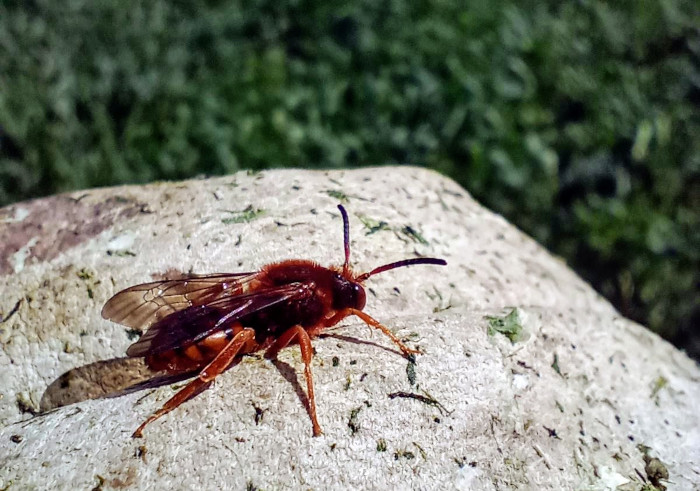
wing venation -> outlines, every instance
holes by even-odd
[[[158,281],[136,285],[121,291],[108,300],[102,310],[102,317],[123,325],[144,331],[150,326],[173,313],[193,306],[206,304],[227,296],[239,294],[245,291],[247,285],[256,277],[256,273],[243,273],[231,274],[223,273],[217,274],[190,276],[181,279]]]
[[[240,320],[245,317],[284,302],[290,302],[302,299],[311,293],[312,289],[310,285],[305,283],[293,283],[277,287],[264,289],[245,294],[223,297],[206,304],[191,306],[171,314],[152,325],[141,338],[127,349],[127,355],[131,357],[153,355],[195,343],[212,333]]]

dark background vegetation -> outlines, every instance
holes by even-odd
[[[66,190],[275,167],[335,168],[394,163],[430,166],[454,178],[487,206],[501,213],[566,260],[625,315],[643,323],[700,358],[699,306],[700,204],[700,26],[696,0],[572,1],[350,1],[341,6],[321,1],[213,1],[57,0],[4,1],[0,5],[0,205]]]

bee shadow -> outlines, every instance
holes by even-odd
[[[291,384],[297,396],[305,408],[310,417],[311,414],[311,409],[308,396],[299,382],[297,370],[287,363],[278,359],[272,359],[271,362],[287,382]]]
[[[116,397],[149,388],[153,388],[178,382],[193,377],[195,373],[178,374],[174,375],[151,370],[147,367],[143,358],[115,358],[100,361],[77,367],[67,371],[51,382],[42,395],[40,403],[40,411],[44,413],[65,406],[92,399]]]
[[[197,372],[178,374],[170,374],[149,369],[143,358],[130,358],[124,357],[98,361],[68,370],[51,382],[42,395],[40,403],[40,415],[61,407],[93,399],[116,397],[142,390],[173,384],[196,376]],[[300,383],[297,370],[287,363],[274,358],[271,362],[293,389],[309,415],[312,415],[308,395]],[[330,338],[358,345],[368,345],[401,356],[400,352],[384,345],[341,334],[325,332],[318,337],[323,338]],[[236,366],[241,360],[237,359],[226,371]]]
[[[309,398],[307,393],[299,382],[298,371],[292,366],[285,362],[275,358],[270,361],[284,378],[293,388],[298,398],[305,408],[311,418],[311,410]],[[332,333],[323,333],[318,338],[331,338],[350,343],[360,345],[367,345],[378,348],[399,356],[403,356],[400,352],[377,343],[356,338],[350,336]],[[292,346],[293,350],[296,346]]]
[[[320,335],[319,334],[319,338],[331,338],[357,345],[365,345],[374,347],[399,356],[403,357],[403,354],[397,350],[375,342],[357,338],[350,336],[341,334],[331,333],[324,333]]]

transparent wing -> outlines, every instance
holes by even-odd
[[[193,344],[214,332],[222,329],[246,316],[285,302],[294,302],[307,297],[312,291],[311,285],[304,283],[292,283],[278,287],[264,289],[245,294],[220,298],[210,303],[192,306],[171,314],[152,325],[144,335],[127,349],[127,356],[134,357],[151,355]]]
[[[242,293],[248,283],[256,277],[256,273],[239,273],[229,274],[218,274],[190,276],[181,279],[158,281],[136,285],[119,292],[107,301],[102,310],[102,317],[123,325],[144,331],[148,327],[175,312],[194,306],[209,303],[225,295],[236,295]]]

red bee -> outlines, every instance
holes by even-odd
[[[362,285],[371,276],[395,268],[418,264],[447,265],[445,260],[433,258],[408,259],[384,265],[366,273],[354,274],[350,266],[349,223],[345,209],[338,204],[343,220],[345,261],[342,266],[326,268],[307,260],[288,260],[267,265],[257,272],[193,276],[182,279],[152,282],[133,286],[114,295],[101,310],[103,318],[146,332],[125,351],[129,357],[144,357],[149,369],[174,375],[195,374],[198,375],[136,429],[132,437],[141,437],[146,426],[208,388],[216,377],[227,369],[240,355],[265,350],[266,358],[274,358],[281,349],[293,342],[299,343],[305,367],[310,415],[315,437],[322,433],[316,414],[311,361],[313,353],[311,339],[348,316],[355,315],[390,338],[406,356],[419,352],[405,346],[389,329],[362,311],[366,302],[366,295]]]

